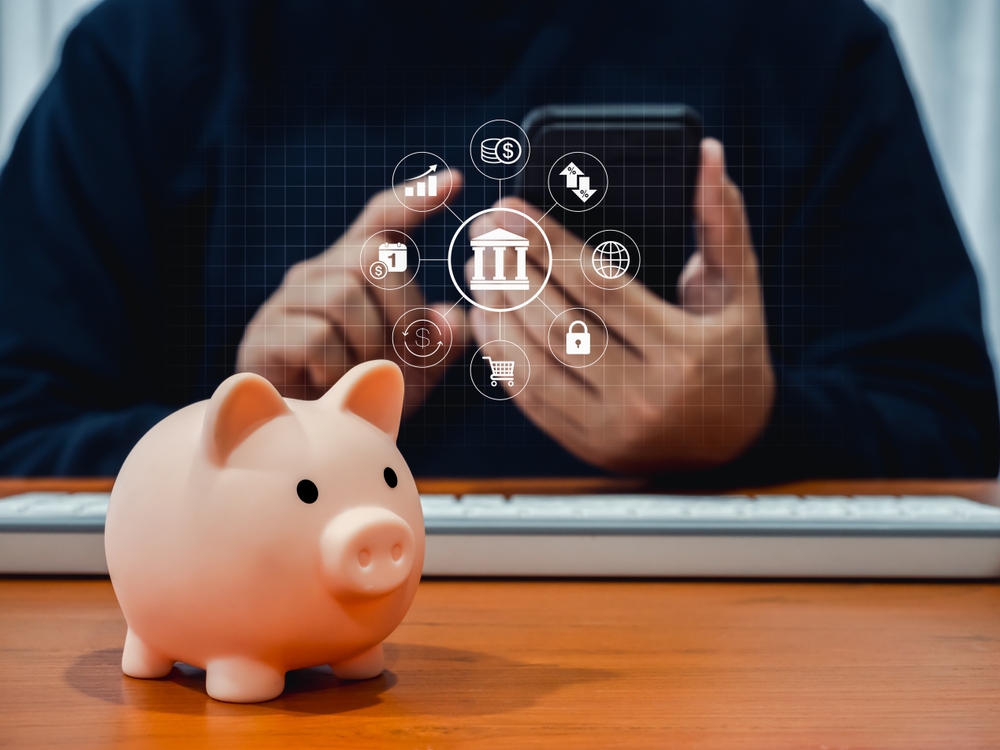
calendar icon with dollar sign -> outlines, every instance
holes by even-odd
[[[396,243],[383,243],[379,245],[378,252],[378,260],[385,266],[385,270],[389,273],[400,273],[406,271],[407,267],[407,247],[405,243],[398,242]]]

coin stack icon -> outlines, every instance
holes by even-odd
[[[520,159],[522,151],[520,143],[514,137],[504,137],[502,138],[488,138],[483,140],[480,145],[480,155],[483,162],[487,164],[495,164],[512,165]]]

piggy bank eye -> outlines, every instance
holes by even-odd
[[[303,479],[297,485],[296,491],[298,496],[304,503],[311,504],[315,502],[318,498],[318,488],[311,480]]]
[[[398,483],[398,479],[396,474],[392,468],[386,467],[384,470],[383,474],[386,484],[391,488],[395,488]]]

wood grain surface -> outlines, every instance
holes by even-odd
[[[122,676],[120,661],[125,625],[107,579],[0,578],[0,747],[398,747],[405,748],[496,747],[891,748],[1000,748],[1000,587],[990,583],[587,581],[425,580],[405,621],[386,643],[388,672],[373,680],[347,684],[320,670],[290,673],[285,695],[262,705],[229,705],[207,698],[201,671],[178,667],[164,680],[142,681]],[[992,482],[895,484],[901,492],[956,493],[995,503],[998,489]],[[802,492],[885,492],[871,483],[814,483],[799,486]],[[11,482],[0,484],[0,494],[10,494],[18,490]],[[434,490],[469,486],[443,480]]]

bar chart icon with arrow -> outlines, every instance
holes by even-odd
[[[404,185],[404,197],[410,197],[437,196],[437,177],[436,172],[438,165],[433,163],[423,174],[406,180],[406,183],[414,183]]]

